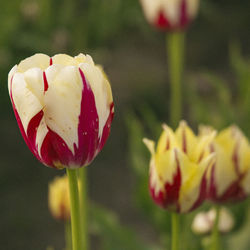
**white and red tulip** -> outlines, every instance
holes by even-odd
[[[162,30],[169,31],[182,30],[186,28],[195,17],[197,13],[199,5],[199,0],[140,0],[142,6],[146,17],[149,23],[158,28]]]
[[[60,54],[50,57],[44,54],[35,54],[13,67],[8,76],[8,82],[9,92],[14,111],[20,130],[25,141],[29,148],[39,161],[48,166],[56,168],[78,168],[89,164],[102,149],[109,135],[111,123],[113,118],[114,112],[113,102],[111,88],[108,80],[101,68],[95,65],[91,57],[81,54],[75,57],[71,57],[64,54]]]

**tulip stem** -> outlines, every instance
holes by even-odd
[[[179,237],[180,235],[179,230],[180,218],[179,214],[173,212],[171,216],[172,224],[172,235],[171,250],[178,250],[179,248],[179,243],[180,239]]]
[[[79,198],[78,185],[77,178],[77,174],[76,170],[67,169],[67,173],[69,182],[70,200],[71,220],[72,240],[73,250],[82,250],[81,247],[81,234],[80,213]]]
[[[79,191],[80,203],[80,212],[81,228],[82,242],[83,250],[87,250],[89,248],[88,235],[87,225],[88,223],[87,216],[88,208],[87,203],[88,205],[87,192],[87,167],[85,166],[81,168],[80,168],[78,172],[79,182],[80,188],[79,186],[80,193]]]
[[[71,225],[69,221],[66,221],[65,224],[65,249],[68,250],[72,250],[72,246],[71,231]]]
[[[220,250],[220,241],[219,224],[220,211],[220,207],[221,206],[217,205],[215,207],[216,214],[215,221],[213,227],[213,229],[211,237],[211,250]]]
[[[184,32],[179,32],[178,31],[174,32],[168,33],[166,39],[168,63],[170,79],[170,87],[171,91],[170,98],[170,120],[171,126],[176,127],[180,119],[181,119],[182,113],[181,83],[183,70],[184,52],[185,36]]]

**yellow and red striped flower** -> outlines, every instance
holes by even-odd
[[[210,147],[212,152],[216,152],[216,162],[208,173],[209,185],[208,199],[218,203],[227,202],[241,200],[245,198],[250,194],[250,147],[249,142],[238,127],[234,126],[230,126],[219,133]]]
[[[149,23],[162,30],[169,30],[169,31],[185,29],[194,18],[197,14],[198,9],[199,5],[199,0],[140,0],[142,6],[146,17]]]
[[[69,188],[68,179],[67,175],[65,175],[61,177],[57,177],[49,184],[48,197],[48,203],[49,209],[53,217],[59,220],[63,220],[65,221],[70,220],[70,199]]]
[[[100,68],[95,65],[91,57],[81,54],[75,57],[71,57],[64,54],[60,54],[50,57],[44,54],[35,54],[13,67],[9,74],[8,81],[9,92],[15,115],[20,129],[25,141],[29,148],[39,161],[48,166],[56,168],[78,168],[90,163],[103,147],[109,135],[112,120],[114,112],[111,88],[108,79]]]
[[[155,143],[145,138],[144,141],[151,153],[150,170],[150,192],[153,199],[157,204],[166,209],[181,213],[191,211],[201,204],[206,197],[207,184],[206,179],[206,173],[214,162],[214,153],[212,153],[208,150],[208,146],[214,138],[216,132],[214,131],[207,135],[203,136],[196,136],[183,120],[175,132],[169,127],[165,125],[164,130],[160,137],[156,150],[155,149]]]

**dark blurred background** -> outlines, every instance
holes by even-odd
[[[146,21],[138,0],[55,0],[2,0],[0,10],[0,110],[1,114],[0,145],[1,158],[0,177],[0,248],[6,250],[43,250],[50,245],[62,250],[64,243],[64,231],[63,224],[54,220],[49,213],[47,202],[48,183],[57,175],[62,175],[64,171],[58,171],[42,166],[33,156],[24,143],[15,120],[7,90],[7,78],[9,70],[21,60],[38,52],[46,53],[51,56],[57,53],[76,55],[81,52],[90,54],[98,64],[102,64],[111,81],[115,106],[115,116],[110,137],[104,149],[88,169],[89,196],[92,201],[99,204],[115,213],[122,226],[132,228],[142,241],[153,243],[158,240],[157,233],[151,226],[146,217],[137,208],[134,198],[136,179],[131,164],[129,152],[129,131],[126,124],[128,114],[139,112],[138,107],[150,106],[159,121],[168,123],[169,101],[168,70],[165,49],[165,34],[153,29]],[[183,98],[184,116],[194,127],[201,122],[209,122],[219,128],[233,122],[240,124],[246,134],[250,135],[249,106],[241,103],[245,90],[238,90],[239,81],[244,81],[243,85],[250,84],[246,69],[250,67],[250,0],[202,0],[199,14],[187,33],[186,57],[185,61],[186,73],[183,83],[185,91],[189,96]],[[93,231],[92,236],[92,249],[101,249],[98,238]],[[132,250],[122,246],[116,250]]]

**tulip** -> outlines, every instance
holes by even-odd
[[[212,209],[207,212],[201,212],[196,215],[193,221],[192,226],[192,231],[196,234],[208,234],[212,232],[215,223],[216,217],[216,209]],[[231,212],[226,208],[222,207],[219,212],[218,230],[222,233],[226,233],[231,231],[234,225],[234,219]]]
[[[49,185],[48,202],[49,208],[53,217],[59,220],[63,220],[65,221],[70,220],[70,199],[69,192],[68,177],[65,175],[61,177],[56,177]]]
[[[109,135],[110,128],[114,113],[112,94],[110,85],[106,76],[100,68],[96,66],[90,56],[81,54],[75,57],[71,57],[64,54],[59,54],[52,57],[42,54],[35,54],[13,67],[8,76],[8,84],[10,96],[16,118],[23,137],[29,148],[39,161],[48,166],[59,169],[64,168],[75,169],[89,164],[102,149]]]
[[[142,6],[146,17],[149,23],[158,28],[165,31],[170,31],[181,30],[185,29],[188,25],[194,18],[197,14],[198,9],[199,5],[199,0],[140,0]]]
[[[216,132],[212,130],[209,134],[202,136],[196,136],[183,120],[175,132],[169,127],[165,125],[163,127],[164,130],[160,137],[156,150],[155,149],[155,142],[144,138],[144,142],[151,153],[150,168],[150,179],[149,183],[151,196],[158,205],[173,212],[182,213],[188,212],[196,208],[203,202],[206,197],[206,187],[207,189],[206,172],[210,169],[214,162],[215,154],[209,151],[209,146],[215,136]]]
[[[208,199],[218,203],[239,201],[245,198],[250,194],[250,147],[248,139],[244,135],[238,127],[234,126],[230,126],[219,133],[210,147],[212,152],[216,152],[216,162],[208,173],[209,186]]]

